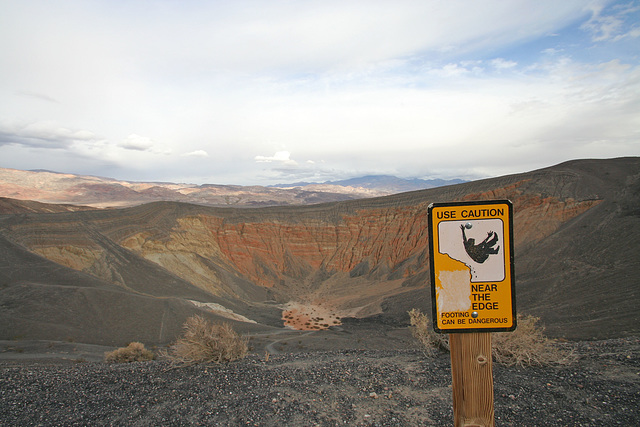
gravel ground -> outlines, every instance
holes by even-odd
[[[268,358],[255,354],[235,363],[212,366],[173,367],[166,361],[108,364],[100,362],[62,362],[35,360],[0,360],[0,426],[66,425],[91,426],[112,425],[152,426],[195,425],[305,426],[364,425],[391,426],[439,426],[453,424],[450,362],[448,354],[442,353],[428,356],[417,350],[386,351],[350,350],[273,355]],[[496,426],[586,426],[637,425],[640,418],[640,339],[617,339],[604,341],[562,344],[573,349],[578,359],[573,365],[547,368],[522,368],[494,365],[494,385]]]

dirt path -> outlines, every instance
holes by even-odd
[[[264,350],[271,355],[282,354],[283,352],[275,348],[277,344],[294,339],[300,339],[311,336],[317,331],[302,331],[290,329],[281,329],[279,330],[261,333],[256,333],[244,335],[251,339],[255,339],[259,338],[266,339],[266,343],[264,345]],[[283,335],[285,336],[277,339],[272,339],[274,335],[279,337]]]
[[[267,351],[271,354],[280,354],[282,353],[274,348],[275,344],[280,343],[289,338],[281,338],[281,339],[273,341],[266,346],[266,351]],[[315,333],[315,331],[309,331],[301,334],[297,334],[296,337],[299,338],[307,337]]]

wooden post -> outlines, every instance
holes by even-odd
[[[468,427],[474,426],[494,427],[493,379],[492,374],[491,333],[475,333],[449,333],[452,373],[454,423],[455,427]]]

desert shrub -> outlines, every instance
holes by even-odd
[[[512,332],[492,333],[492,357],[498,363],[509,366],[543,366],[570,363],[573,359],[573,354],[557,346],[555,341],[544,336],[544,328],[538,324],[539,318],[529,315],[525,316],[518,314],[518,328]],[[437,348],[449,350],[448,335],[435,333],[432,328],[428,317],[417,309],[413,309],[409,312],[412,334],[429,352]]]
[[[428,351],[432,351],[436,349],[440,349],[449,350],[448,335],[444,334],[438,334],[432,329],[430,319],[418,309],[415,308],[408,312],[410,319],[410,329],[413,337],[417,339],[424,348]]]
[[[138,342],[132,342],[126,347],[122,347],[110,352],[105,352],[105,361],[111,363],[124,363],[153,360],[155,356],[153,352],[146,349],[142,343]]]
[[[557,346],[556,341],[544,336],[544,327],[538,325],[540,318],[529,315],[525,316],[518,314],[518,326],[514,332],[492,333],[492,354],[495,361],[508,366],[543,366],[569,363],[573,358],[573,354]]]
[[[183,326],[183,334],[175,343],[169,347],[167,354],[174,361],[185,364],[204,363],[225,363],[240,359],[246,356],[248,352],[248,340],[238,335],[228,323],[217,324],[209,322],[201,316],[196,315],[187,319]]]

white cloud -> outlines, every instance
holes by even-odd
[[[0,145],[11,144],[16,144],[26,146],[50,148],[64,148],[78,142],[88,142],[93,141],[97,138],[92,132],[85,130],[75,130],[63,127],[54,121],[42,121],[24,124],[25,123],[10,122],[4,121],[0,123]]]
[[[142,151],[146,151],[150,149],[154,146],[154,142],[150,138],[142,136],[135,134],[131,134],[124,140],[118,145],[124,149]]]
[[[270,163],[275,162],[284,164],[289,165],[295,165],[298,163],[291,159],[290,158],[290,153],[287,151],[278,151],[272,156],[255,156],[255,161],[261,163]]]
[[[629,2],[623,2],[605,10],[605,4],[595,2],[588,7],[592,14],[591,18],[580,27],[591,33],[592,40],[596,42],[605,41],[617,41],[628,37],[635,38],[640,35],[637,18],[640,7],[636,2],[633,1]],[[629,20],[631,24],[626,24]]]
[[[491,61],[491,65],[495,68],[500,70],[505,69],[509,69],[513,68],[517,66],[517,62],[503,59],[504,58],[496,58]]]
[[[196,150],[194,151],[182,154],[182,156],[189,157],[200,157],[205,158],[209,157],[209,155],[206,151],[202,150]]]
[[[601,41],[610,39],[617,34],[622,26],[623,22],[619,17],[602,15],[602,6],[599,5],[592,7],[593,14],[590,20],[583,24],[582,28],[591,32],[593,41]]]

